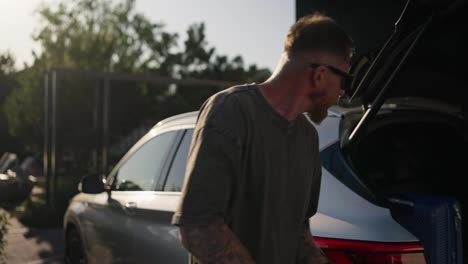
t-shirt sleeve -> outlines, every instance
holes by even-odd
[[[233,133],[229,129],[218,127],[212,124],[206,124],[195,129],[192,142],[189,153],[186,172],[186,177],[182,193],[182,199],[172,219],[172,223],[176,225],[205,225],[216,223],[226,222],[226,216],[230,203],[231,195],[235,187],[236,175],[238,175],[240,150]]]

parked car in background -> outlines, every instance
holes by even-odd
[[[37,175],[33,175],[33,170],[31,169],[34,165],[35,161],[34,157],[27,157],[21,161],[16,153],[4,152],[0,158],[0,202],[17,202],[26,199],[30,194],[33,187],[37,180]]]
[[[323,172],[318,212],[310,220],[310,227],[316,241],[335,263],[463,263],[462,233],[466,242],[466,218],[461,219],[461,212],[466,211],[467,199],[464,182],[468,152],[468,131],[466,91],[468,87],[466,78],[467,44],[463,35],[466,31],[465,15],[467,11],[466,1],[409,1],[388,42],[374,55],[365,55],[355,61],[351,69],[356,78],[342,103],[330,109],[328,117],[319,125],[315,125],[319,135]],[[103,179],[94,175],[86,177],[80,183],[80,193],[72,199],[64,218],[64,229],[66,237],[66,260],[71,263],[114,263],[121,262],[144,263],[187,263],[187,253],[178,240],[178,228],[170,224],[171,217],[180,199],[186,160],[198,112],[192,112],[169,118],[160,122],[143,137]],[[421,218],[418,210],[432,199],[444,202],[447,217],[443,220],[436,214]],[[437,232],[437,239],[426,236],[420,229],[426,227]]]

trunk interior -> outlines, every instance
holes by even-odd
[[[366,129],[365,134],[354,146],[347,151],[347,158],[350,164],[358,173],[363,181],[372,191],[379,202],[385,204],[386,199],[396,193],[406,193],[418,195],[441,196],[455,198],[460,204],[462,213],[468,213],[468,196],[466,192],[465,178],[467,178],[468,146],[466,126],[461,118],[453,115],[424,111],[391,111],[387,114],[379,114],[369,125]],[[464,249],[464,261],[468,263],[467,251],[468,239],[467,234],[468,228],[467,217],[462,218]],[[347,118],[356,120],[357,116]]]

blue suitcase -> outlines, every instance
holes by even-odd
[[[402,194],[392,195],[389,199],[392,214],[396,221],[398,222],[414,235],[419,238],[424,248],[424,254],[428,264],[463,264],[462,229],[462,219],[460,203],[456,199],[448,197],[432,196],[426,196],[406,193]]]

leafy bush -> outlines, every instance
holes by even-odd
[[[4,257],[4,249],[6,241],[5,240],[5,236],[7,232],[9,224],[8,215],[5,213],[1,211],[0,212],[0,261],[2,261]]]

